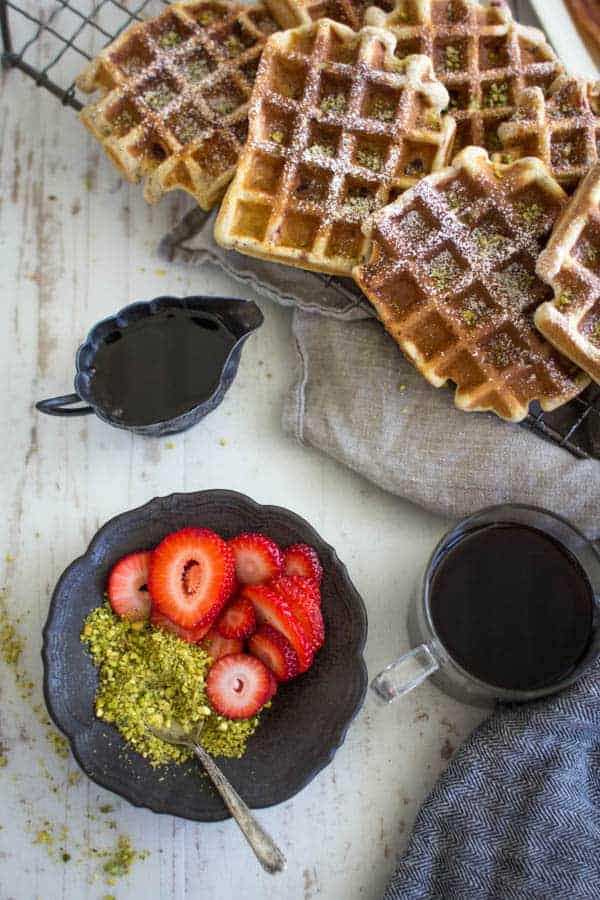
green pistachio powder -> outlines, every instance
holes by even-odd
[[[213,659],[196,645],[189,644],[174,635],[145,624],[132,624],[117,618],[107,603],[89,614],[80,639],[88,646],[99,673],[99,685],[96,696],[96,714],[104,721],[114,724],[127,742],[154,766],[185,761],[191,754],[182,748],[174,747],[148,735],[145,730],[146,721],[157,727],[167,727],[174,718],[187,729],[204,722],[200,741],[207,751],[216,756],[240,757],[244,752],[247,740],[258,726],[259,718],[231,721],[214,714],[207,704],[204,681]],[[64,864],[73,864],[89,858],[97,859],[105,884],[114,885],[117,878],[126,877],[135,863],[148,858],[148,851],[135,849],[126,834],[119,834],[113,849],[79,848],[77,860],[66,849],[68,830],[44,818],[36,828],[31,822],[33,844],[45,847],[51,859]],[[0,588],[0,661],[13,670],[18,690],[23,700],[30,701],[34,685],[21,665],[24,644],[6,608],[4,594]],[[67,740],[53,730],[40,707],[34,706],[36,712],[59,759],[69,757]],[[9,760],[0,744],[0,772],[9,770]],[[43,770],[54,793],[62,789],[44,766]],[[75,785],[81,777],[79,772],[70,772],[66,785]],[[113,812],[113,806],[106,804],[98,808],[101,813]],[[109,829],[116,829],[116,821],[108,821]],[[115,900],[113,895],[105,894],[102,900]],[[69,838],[73,852],[77,848]]]
[[[0,661],[13,671],[18,692],[24,701],[30,701],[34,687],[21,663],[24,643],[17,630],[18,619],[14,623],[9,615],[5,600],[4,589],[0,588]],[[77,863],[89,858],[96,858],[101,863],[101,871],[107,884],[114,885],[116,878],[127,876],[135,862],[147,859],[148,851],[135,849],[126,834],[119,834],[114,849],[80,848]],[[32,844],[45,847],[50,858],[56,862],[71,863],[73,859],[72,853],[66,851],[65,846],[69,838],[67,826],[58,826],[47,819],[42,819],[36,829],[31,820],[27,826],[33,829]],[[53,730],[40,705],[34,705],[32,710],[44,727],[47,738],[54,749],[58,758],[64,761],[69,755],[68,744],[65,738]],[[59,785],[43,763],[42,774],[48,779],[50,788],[55,793],[79,782],[81,776],[79,772],[69,772],[64,785]],[[9,760],[0,744],[0,771],[9,769]],[[101,814],[113,811],[112,805],[100,806]],[[114,900],[113,895],[105,894],[102,900]],[[116,828],[116,821],[110,820],[109,829]],[[109,609],[109,618],[115,618]],[[88,813],[90,820],[97,818]],[[96,613],[105,611],[97,609]]]
[[[214,713],[208,706],[204,682],[213,659],[197,645],[188,643],[171,633],[142,623],[130,623],[115,616],[107,602],[106,603],[89,614],[80,638],[88,647],[99,672],[99,683],[95,701],[97,717],[115,726],[128,744],[155,766],[171,763],[180,763],[191,757],[190,751],[168,744],[147,733],[146,724],[160,729],[169,727],[175,720],[187,730],[203,722],[200,744],[214,756],[241,757],[245,751],[247,739],[256,731],[259,720],[258,716],[243,720],[229,720]]]

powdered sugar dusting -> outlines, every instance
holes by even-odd
[[[583,181],[556,228],[547,247],[540,257],[539,270],[554,290],[554,299],[540,307],[536,316],[536,323],[542,332],[571,359],[591,375],[596,381],[600,382],[600,164],[591,170]]]
[[[546,88],[563,69],[551,48],[538,30],[519,25],[512,18],[508,6],[488,7],[469,0],[456,0],[454,5],[445,0],[422,0],[418,3],[398,4],[389,15],[375,8],[369,9],[366,19],[369,24],[382,25],[391,29],[397,39],[397,55],[401,57],[415,47],[432,58],[436,75],[450,93],[450,112],[458,123],[455,152],[468,145],[480,145],[492,152],[500,149],[497,131],[498,125],[512,115],[518,94],[526,87],[536,85]]]
[[[199,3],[187,1],[173,4],[160,16],[130,27],[96,58],[77,81],[83,91],[101,90],[105,96],[82,111],[83,120],[110,151],[127,176],[133,178],[151,173],[147,191],[157,200],[169,178],[169,189],[179,186],[196,194],[201,204],[210,206],[214,201],[212,182],[234,166],[241,147],[239,136],[262,47],[277,25],[261,4],[241,10],[221,0],[207,0]],[[175,173],[182,164],[187,167],[187,180],[179,184]],[[127,108],[130,125],[123,117],[122,108]],[[223,160],[215,169],[215,154]],[[204,167],[204,152],[211,161]]]
[[[470,148],[455,158],[454,167],[424,179],[402,198],[373,217],[374,259],[358,269],[358,280],[398,342],[423,348],[424,357],[418,364],[426,376],[437,382],[446,375],[456,383],[464,403],[466,384],[476,407],[479,397],[493,395],[492,384],[521,418],[531,400],[568,399],[584,386],[578,373],[547,344],[535,330],[532,319],[534,311],[547,296],[547,289],[534,273],[541,240],[561,209],[560,194],[545,184],[542,167],[537,171],[522,163],[499,167],[492,164],[483,150]],[[408,273],[422,291],[422,301],[402,314],[389,292],[401,272]],[[419,237],[405,223],[405,217],[414,223],[415,207],[424,209],[435,225]],[[480,371],[480,381],[474,385],[472,365],[464,367],[464,351]]]
[[[501,125],[498,133],[504,147],[503,160],[508,161],[524,156],[534,155],[544,161],[556,179],[569,191],[574,190],[583,176],[599,159],[598,136],[600,132],[600,118],[593,102],[599,87],[583,80],[564,75],[557,78],[549,89],[546,97],[538,90],[529,88],[522,93],[517,106],[510,120]]]
[[[233,246],[249,249],[250,243],[274,259],[286,260],[300,252],[312,268],[347,274],[364,253],[365,242],[360,228],[370,214],[416,183],[420,177],[444,164],[450,151],[452,124],[443,126],[441,112],[446,93],[435,80],[429,59],[417,55],[401,65],[391,56],[394,40],[387,32],[369,27],[357,33],[322,20],[314,25],[275,35],[265,49],[251,105],[249,139],[227,199],[230,203],[256,204],[255,208],[268,209],[269,223],[259,239],[236,220],[237,233],[227,236]],[[283,115],[289,124],[289,141],[273,141],[273,122]],[[298,226],[303,216],[311,226]],[[441,97],[432,87],[441,88]]]

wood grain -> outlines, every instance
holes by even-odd
[[[56,755],[43,720],[40,644],[50,593],[63,568],[83,550],[99,525],[116,513],[171,491],[221,487],[243,490],[260,501],[286,505],[307,518],[338,551],[366,603],[371,621],[366,656],[371,675],[406,648],[405,611],[414,581],[446,523],[380,491],[331,460],[284,437],[280,425],[282,406],[293,377],[290,313],[263,300],[212,268],[196,269],[164,264],[156,255],[157,242],[190,205],[184,196],[169,196],[157,208],[145,205],[138,187],[125,184],[77,122],[72,112],[15,70],[1,73],[0,223],[3,269],[2,326],[0,333],[1,497],[2,501],[0,575],[7,606],[26,642],[21,664],[35,685],[30,703],[22,700],[12,672],[0,658],[0,753],[8,760],[0,775],[0,900],[100,900],[105,895],[172,900],[245,898],[294,900],[379,898],[405,842],[418,807],[447,762],[448,754],[481,718],[480,712],[458,705],[427,685],[387,711],[368,701],[333,764],[293,801],[260,813],[260,819],[281,845],[289,861],[287,871],[275,881],[258,869],[233,824],[199,825],[133,808],[78,776],[73,760]],[[144,439],[107,427],[94,417],[69,421],[37,415],[34,400],[71,391],[74,351],[92,323],[133,299],[201,292],[253,296],[265,312],[266,324],[246,345],[238,378],[220,408],[193,430],[169,441]],[[151,855],[114,886],[107,885],[95,850],[112,847],[121,831]],[[34,65],[49,60],[53,43],[48,37],[30,53]],[[35,842],[41,828],[54,834],[53,846]],[[99,810],[105,803],[115,807],[109,815]]]
[[[600,6],[597,0],[566,0],[566,3],[577,26],[590,46],[591,51],[594,53],[597,59],[600,57]]]
[[[596,49],[600,49],[600,7],[595,0],[566,0],[566,3],[570,10],[573,17],[580,28],[587,33],[596,45]]]
[[[94,417],[69,421],[37,415],[33,400],[71,391],[75,350],[91,324],[130,300],[164,294],[214,293],[255,296],[216,270],[167,265],[155,255],[158,241],[190,204],[184,196],[169,196],[157,208],[145,205],[138,187],[126,185],[67,110],[15,70],[3,74],[0,227],[3,267],[3,325],[0,335],[0,382],[2,499],[0,577],[12,616],[22,615],[21,631],[27,641],[22,661],[35,684],[33,704],[42,704],[40,642],[51,590],[64,567],[82,551],[100,524],[120,511],[169,492],[223,486],[244,491],[260,501],[286,505],[306,517],[339,552],[368,607],[371,625],[366,657],[372,674],[407,647],[404,617],[413,582],[445,523],[367,484],[335,462],[284,437],[280,424],[282,405],[293,376],[290,312],[256,297],[266,316],[264,327],[247,343],[237,379],[220,408],[190,432],[167,440],[142,439],[106,426]],[[367,704],[331,766],[294,800],[259,814],[288,857],[288,870],[274,881],[257,867],[234,824],[198,825],[132,808],[86,781],[68,783],[76,764],[57,757],[31,704],[22,702],[9,669],[0,661],[0,738],[9,764],[0,770],[0,900],[100,900],[106,894],[162,900],[283,898],[290,900],[379,898],[420,803],[447,762],[442,753],[448,733],[455,747],[481,717],[428,687],[388,712]],[[151,855],[114,886],[107,885],[93,850],[112,847],[120,831]],[[51,848],[34,842],[45,819],[69,832]],[[115,806],[108,816],[99,811],[103,803]],[[58,856],[62,849],[73,857],[66,864]]]

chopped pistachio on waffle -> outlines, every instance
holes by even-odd
[[[100,91],[100,99],[85,107],[79,116],[126,178],[134,182],[144,178],[146,200],[154,203],[167,191],[180,187],[192,194],[203,208],[208,209],[219,199],[232,175],[245,138],[247,110],[258,62],[266,37],[279,27],[261,3],[245,7],[226,0],[185,0],[171,4],[160,16],[132,25],[100,53],[76,80],[79,88],[88,93]]]
[[[600,384],[600,162],[584,178],[559,219],[548,243],[538,259],[537,274],[554,290],[554,299],[543,304],[536,310],[535,324],[548,340]]]
[[[402,57],[411,52],[424,53],[432,59],[436,75],[449,91],[450,97],[449,107],[457,123],[454,153],[469,145],[483,146],[490,152],[500,151],[497,129],[513,112],[517,95],[526,87],[539,86],[544,91],[562,71],[562,66],[540,30],[521,25],[513,20],[508,4],[483,4],[473,0],[419,0],[405,4],[397,4],[387,11],[384,3],[379,2],[368,8],[365,17],[366,24],[390,29],[397,39],[397,56]],[[305,0],[305,5],[310,7],[310,0]]]
[[[374,306],[385,327],[415,365],[433,385],[440,387],[450,381],[456,385],[455,404],[466,410],[488,410],[515,422],[526,417],[531,402],[538,401],[544,409],[552,409],[579,394],[589,379],[542,337],[532,323],[534,311],[549,298],[549,291],[534,271],[541,242],[545,242],[566,202],[566,195],[538,160],[523,160],[504,167],[491,161],[483,148],[468,147],[456,156],[451,167],[425,177],[396,201],[375,213],[362,227],[372,242],[371,258],[354,269],[355,279]]]
[[[395,38],[385,30],[367,27],[358,33],[326,19],[272,36],[266,44],[250,110],[248,140],[233,181],[225,197],[214,229],[217,241],[240,252],[327,273],[350,275],[353,265],[364,256],[367,244],[361,229],[364,218],[449,161],[455,122],[441,113],[448,103],[447,92],[436,78],[429,58],[413,54],[400,64],[394,55]],[[276,140],[283,119],[294,141]]]
[[[528,156],[535,156],[544,162],[554,177],[568,193],[572,193],[590,168],[600,160],[600,82],[595,83],[561,74],[545,93],[538,87],[529,87],[521,92],[517,99],[517,105],[511,117],[500,126],[498,133],[502,146],[502,154],[510,153],[512,159]]]

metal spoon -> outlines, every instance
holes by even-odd
[[[195,756],[205,769],[233,817],[237,823],[262,867],[271,874],[275,874],[283,870],[286,864],[285,856],[257,820],[209,754],[198,744],[198,738],[204,724],[200,722],[193,732],[187,732],[178,722],[172,722],[171,727],[165,731],[146,724],[147,730],[156,737],[168,743],[185,747],[193,751]]]

